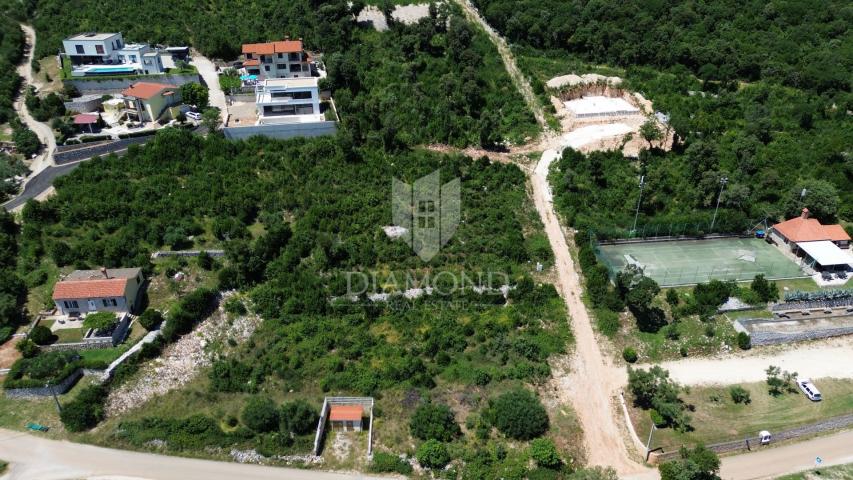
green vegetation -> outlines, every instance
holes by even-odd
[[[776,397],[786,393],[798,393],[798,389],[794,380],[797,378],[797,372],[782,371],[780,367],[771,365],[766,370],[767,377],[766,382],[768,389],[768,393],[772,396]]]
[[[116,315],[111,312],[96,312],[86,316],[83,323],[85,328],[87,328],[106,331],[115,325],[117,321]]]
[[[46,353],[30,358],[23,358],[16,361],[5,378],[3,384],[4,388],[34,388],[43,387],[47,384],[55,384],[65,379],[79,367],[79,355],[72,351],[55,351]]]
[[[64,404],[61,412],[60,417],[66,429],[72,432],[79,432],[87,430],[93,427],[105,417],[105,410],[103,404],[107,394],[107,390],[103,387],[98,385],[93,385],[85,388],[71,401]]]
[[[777,478],[777,480],[811,480],[817,478],[832,480],[843,480],[853,477],[853,464],[846,464],[844,465],[840,465],[827,467],[823,467],[802,472],[795,474],[787,475]]]
[[[749,404],[751,401],[750,392],[738,385],[729,387],[729,394],[733,402],[737,404]]]
[[[547,413],[538,398],[532,393],[526,390],[514,390],[501,395],[492,401],[487,415],[490,422],[502,433],[510,438],[520,440],[529,440],[541,435],[547,430],[549,423]]]
[[[628,368],[628,388],[631,393],[634,406],[647,410],[653,409],[652,418],[658,417],[659,421],[654,422],[663,426],[667,426],[682,432],[690,429],[691,418],[686,412],[688,406],[678,397],[683,388],[670,379],[667,371],[658,366],[653,366],[648,370]]]
[[[442,443],[435,439],[431,439],[422,443],[417,450],[416,456],[421,466],[432,469],[439,469],[444,467],[451,459],[446,446]]]
[[[138,318],[137,320],[142,327],[149,331],[153,330],[157,328],[161,325],[164,318],[161,312],[157,310],[149,308],[144,311]]]
[[[203,110],[207,109],[209,100],[208,89],[207,87],[195,82],[182,84],[180,88],[181,99],[184,104],[196,106],[199,110]]]
[[[661,480],[719,480],[720,461],[716,453],[700,444],[691,450],[683,446],[680,450],[680,459],[662,463],[658,467],[661,476]]]
[[[434,439],[443,442],[447,442],[452,440],[461,434],[461,430],[455,419],[451,410],[445,405],[425,403],[418,406],[411,418],[410,429],[413,437],[423,440]]]

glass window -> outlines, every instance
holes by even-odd
[[[70,303],[72,303],[72,308],[78,309],[79,307],[78,301],[74,300]]]
[[[265,71],[268,72],[270,71],[270,67],[269,65],[265,65],[264,68]]]
[[[106,299],[102,299],[102,303],[104,307],[108,307],[109,305],[108,300]]]
[[[103,45],[97,45],[95,46],[97,54],[104,54],[104,49]]]
[[[117,306],[117,302],[115,298],[111,299],[111,302],[112,306]]]
[[[84,52],[84,48],[83,45],[75,45],[76,53],[81,54],[85,53]]]

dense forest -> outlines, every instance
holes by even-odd
[[[517,143],[537,134],[537,126],[511,82],[493,46],[482,32],[473,28],[458,15],[458,9],[450,4],[432,8],[430,17],[410,26],[391,20],[389,32],[375,32],[371,26],[357,26],[355,17],[364,2],[355,2],[350,8],[346,1],[238,2],[215,0],[200,5],[192,0],[172,2],[165,8],[156,0],[105,3],[93,0],[84,0],[71,9],[61,0],[37,0],[32,3],[32,20],[39,36],[36,58],[56,54],[65,35],[89,30],[121,31],[127,41],[144,41],[173,45],[192,45],[207,56],[229,60],[239,56],[241,44],[282,39],[286,35],[304,40],[307,49],[321,54],[329,71],[333,95],[342,113],[342,119],[356,143],[370,142],[391,149],[402,146],[438,142],[461,146],[480,143],[491,144],[507,139]]]
[[[489,22],[511,41],[546,50],[562,50],[590,62],[625,67],[641,65],[663,68],[681,66],[704,80],[729,81],[736,78],[752,81],[761,79],[794,87],[819,91],[849,91],[853,66],[853,34],[849,28],[853,20],[853,7],[845,0],[823,0],[816,2],[803,2],[798,0],[686,2],[676,0],[619,2],[567,0],[473,0]]]

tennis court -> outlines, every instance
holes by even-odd
[[[763,273],[768,279],[776,279],[802,277],[806,276],[797,264],[763,240],[751,238],[725,238],[719,239],[632,243],[598,246],[598,255],[612,273],[618,272],[628,264],[635,264],[643,268],[645,274],[663,286],[686,285],[706,282],[712,279],[723,280],[751,280],[757,274]]]

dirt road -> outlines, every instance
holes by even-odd
[[[216,68],[213,62],[194,50],[190,64],[194,65],[208,88],[209,92],[209,105],[220,109],[222,122],[225,126],[227,119],[227,107],[225,95],[220,86]]]
[[[62,441],[48,440],[30,434],[0,429],[0,457],[12,464],[4,480],[22,480],[107,479],[140,480],[144,479],[159,480],[231,480],[235,479],[258,480],[335,480],[380,478],[355,474],[335,473],[287,468],[270,467],[165,456],[111,449]]]
[[[723,458],[720,477],[724,480],[740,480],[766,478],[773,478],[784,475],[814,468],[816,457],[820,457],[822,461],[821,466],[827,466],[844,464],[853,462],[853,431],[847,431],[832,435],[818,438],[809,441],[765,450],[759,452]]]
[[[840,378],[853,378],[853,337],[835,339],[790,347],[784,350],[780,348],[765,353],[757,354],[752,351],[727,354],[725,358],[702,358],[681,360],[661,363],[661,367],[669,371],[672,378],[685,385],[730,384],[749,382],[760,382],[766,379],[765,369],[771,365],[779,366],[784,370],[795,372],[804,377],[817,378],[829,377]]]
[[[31,64],[36,43],[36,34],[32,27],[24,24],[19,24],[25,34],[27,48],[24,60],[17,68],[17,72],[23,79],[21,91],[13,105],[16,112],[22,121],[32,130],[36,133],[45,148],[29,165],[33,175],[53,164],[53,154],[56,148],[56,142],[52,129],[46,124],[35,120],[30,114],[25,103],[25,94],[29,85],[34,85],[34,77]]]

